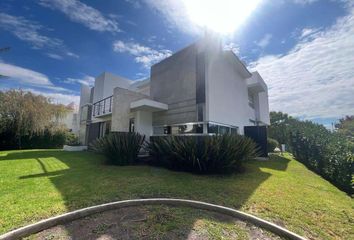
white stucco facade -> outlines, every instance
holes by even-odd
[[[248,93],[247,83],[246,79],[252,75],[241,71],[245,71],[243,66],[239,66],[235,61],[229,59],[229,52],[220,51],[211,55],[208,59],[206,70],[206,121],[210,121],[239,127],[239,133],[243,134],[243,126],[249,125]]]

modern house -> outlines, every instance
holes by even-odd
[[[94,87],[82,86],[80,100],[80,140],[82,144],[86,144],[99,137],[103,136],[111,131],[136,132],[144,134],[148,137],[155,135],[186,135],[228,133],[235,133],[244,134],[244,126],[266,125],[270,124],[268,101],[268,91],[267,86],[260,75],[256,72],[251,73],[232,51],[224,50],[220,41],[212,37],[206,37],[177,52],[171,56],[152,66],[150,78],[142,81],[134,81],[105,72],[96,78]]]

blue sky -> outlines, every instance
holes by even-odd
[[[11,47],[10,51],[0,53],[0,73],[10,77],[0,79],[0,89],[20,88],[48,96],[61,103],[78,102],[80,83],[92,84],[94,77],[105,71],[136,80],[149,76],[149,67],[154,63],[159,61],[203,36],[203,29],[192,22],[181,2],[173,0],[107,0],[103,1],[51,0],[1,0],[0,5],[0,47]],[[250,69],[259,71],[269,86],[270,110],[283,111],[298,117],[312,120],[327,125],[346,114],[354,114],[354,16],[353,1],[337,0],[263,0],[233,34],[223,35],[224,47],[233,49]]]

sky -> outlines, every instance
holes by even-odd
[[[248,10],[228,5],[228,0],[211,1],[211,5],[195,0],[85,0],[0,0],[0,48],[10,47],[10,51],[0,51],[0,74],[8,77],[0,79],[0,90],[19,88],[50,97],[54,102],[66,104],[79,101],[80,84],[92,85],[96,76],[105,71],[134,80],[142,80],[150,75],[150,66],[203,37],[206,29],[222,21],[216,28],[223,26],[232,27],[233,31],[220,33],[225,49],[232,49],[251,71],[258,71],[268,85],[269,91],[270,111],[282,111],[299,118],[315,121],[329,127],[331,123],[344,116],[354,114],[354,0],[248,0],[259,3]],[[186,7],[192,1],[196,2],[195,8]],[[200,24],[200,20],[209,21],[207,26]]]

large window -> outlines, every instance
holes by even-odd
[[[183,124],[185,125],[180,125],[176,127],[174,127],[172,128],[177,128],[177,133],[180,134],[193,134],[198,133],[202,134],[203,132],[203,124]]]
[[[234,126],[222,125],[214,123],[208,123],[208,134],[237,134],[238,132],[238,127]]]
[[[215,134],[219,133],[218,126],[218,125],[210,123],[208,123],[208,133]]]
[[[217,123],[205,122],[195,122],[197,123],[175,124],[177,125],[165,126],[155,126],[153,129],[153,134],[156,135],[184,135],[207,134],[211,135],[216,134],[237,134],[238,132],[238,127],[234,126],[218,124]]]

